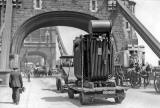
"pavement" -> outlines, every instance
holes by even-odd
[[[112,99],[95,99],[97,100],[93,103],[89,105],[82,105],[80,104],[78,95],[76,95],[74,99],[69,99],[67,93],[59,93],[56,89],[55,82],[55,78],[50,78],[52,77],[48,78],[33,78],[32,77],[31,82],[27,82],[27,78],[23,78],[25,88],[26,86],[26,90],[25,92],[21,94],[21,99],[19,105],[16,105],[12,103],[11,95],[12,93],[11,89],[8,87],[0,87],[0,108],[77,108],[81,107],[88,108],[114,108],[159,108],[160,104],[160,95],[156,93],[153,87],[152,86],[148,87],[145,90],[143,87],[139,89],[129,89],[126,93],[126,97],[122,103],[120,104],[115,104],[114,100]]]

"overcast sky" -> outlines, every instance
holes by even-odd
[[[135,13],[137,17],[144,26],[160,41],[160,0],[132,0],[136,2]],[[69,54],[72,54],[73,43],[73,39],[77,36],[81,35],[79,34],[84,34],[85,32],[75,28],[63,27],[59,27],[59,30],[62,37],[62,39],[67,50]],[[138,35],[139,43],[140,45],[144,45],[145,46],[146,56],[146,62],[151,63],[153,65],[157,65],[158,63],[158,58],[151,50],[142,39]],[[58,50],[57,52],[57,56],[59,56]]]

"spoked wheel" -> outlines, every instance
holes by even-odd
[[[144,77],[143,75],[144,83],[143,81],[144,87],[145,88],[149,85],[150,81],[149,77],[150,76],[146,75]]]
[[[56,87],[59,92],[59,84],[57,83],[59,83],[57,78],[56,81]]]
[[[87,94],[86,96],[82,91],[79,96],[80,100],[80,103],[83,105],[89,104],[91,102],[91,98],[90,100],[88,96],[87,98]]]
[[[58,81],[59,83],[58,82],[59,90],[62,94],[64,91],[64,90],[61,80]]]
[[[160,93],[160,76],[155,76],[154,81],[154,87],[157,93]]]
[[[86,104],[85,100],[85,96],[83,92],[82,93],[81,92],[79,96],[80,100],[80,102],[83,106],[84,105]]]
[[[122,92],[120,96],[116,97],[115,98],[115,103],[123,103],[121,102],[125,99],[125,95],[126,96],[124,92]]]

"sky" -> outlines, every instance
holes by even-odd
[[[160,0],[132,0],[136,2],[135,13],[136,16],[140,21],[153,35],[159,42],[160,40]],[[64,44],[66,48],[68,53],[71,54],[72,54],[73,42],[74,38],[80,35],[81,34],[85,34],[85,32],[79,29],[68,27],[58,27]],[[157,66],[158,65],[158,61],[159,59],[154,53],[143,40],[139,35],[137,35],[138,37],[139,45],[144,45],[145,47],[145,51],[146,53],[145,58],[146,62],[152,64],[153,66]],[[58,53],[59,51],[57,51],[57,56],[58,58],[60,54]],[[58,48],[56,49],[58,50]]]
[[[135,14],[136,16],[140,21],[152,34],[160,43],[160,0],[134,0],[136,3]],[[146,62],[147,62],[155,66],[159,65],[158,64],[158,61],[159,59],[149,47],[142,39],[141,37],[137,35],[138,37],[139,44],[143,45],[145,46],[146,58],[145,56]]]

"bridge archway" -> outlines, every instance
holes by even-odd
[[[88,14],[80,13],[81,12],[65,11],[51,11],[53,12],[48,12],[40,14],[37,15],[32,17],[27,20],[18,28],[13,37],[12,43],[11,46],[11,53],[14,54],[19,54],[20,52],[21,47],[23,43],[23,41],[27,36],[30,33],[35,30],[43,27],[56,26],[68,26],[78,28],[87,32],[88,32],[88,22],[91,20],[97,20],[99,19],[95,17]]]
[[[36,15],[30,18],[23,23],[16,31],[13,37],[11,45],[11,53],[14,54],[19,54],[20,52],[21,47],[23,43],[23,41],[27,36],[30,33],[35,30],[43,27],[58,26],[68,26],[77,28],[83,30],[87,32],[89,32],[88,29],[88,22],[91,20],[99,20],[99,18],[93,16],[88,14],[78,12],[68,11],[50,11],[52,12],[48,12]]]

